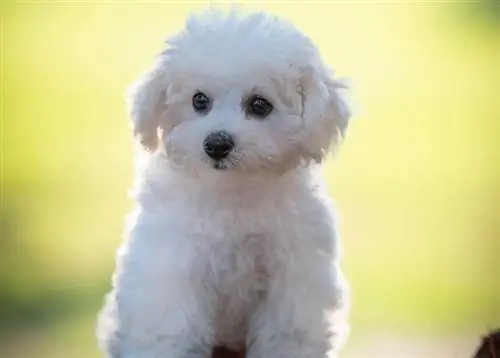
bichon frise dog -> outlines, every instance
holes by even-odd
[[[349,110],[338,92],[343,86],[331,76],[312,41],[287,22],[261,12],[245,16],[210,11],[188,19],[184,32],[168,40],[169,48],[159,55],[155,64],[131,89],[129,104],[134,133],[146,150],[141,151],[135,193],[138,208],[130,217],[126,240],[118,253],[114,285],[100,316],[98,334],[103,349],[111,358],[207,358],[216,345],[242,351],[250,358],[318,358],[336,355],[347,330],[346,319],[349,293],[338,262],[338,233],[334,211],[317,172],[318,163],[324,160],[330,147],[339,143],[348,125]]]

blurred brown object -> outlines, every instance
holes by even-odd
[[[491,331],[488,335],[484,336],[476,353],[472,358],[500,358],[500,329],[495,331]]]
[[[245,352],[243,351],[237,351],[228,349],[224,347],[215,347],[212,354],[212,358],[245,358]]]

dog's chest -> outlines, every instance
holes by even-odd
[[[274,205],[268,205],[264,200],[258,205],[247,205],[250,200],[241,200],[246,204],[236,203],[226,206],[218,202],[214,206],[215,200],[204,200],[202,205],[193,205],[184,209],[192,214],[182,224],[186,231],[186,236],[195,249],[197,258],[196,271],[201,273],[203,284],[211,292],[215,307],[214,324],[218,343],[239,350],[245,342],[248,326],[259,306],[266,296],[269,278],[278,257],[282,257],[288,241],[283,239],[291,237],[292,224],[284,225],[287,211]]]
[[[265,239],[257,235],[249,235],[242,238],[233,240],[228,244],[217,245],[213,248],[210,263],[213,268],[210,280],[216,295],[216,302],[215,323],[218,343],[238,349],[244,342],[248,325],[259,304],[265,296],[267,288],[268,273],[267,264],[265,260]]]

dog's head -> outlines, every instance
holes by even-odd
[[[306,162],[323,160],[332,144],[338,144],[347,127],[350,113],[339,93],[342,85],[331,77],[312,41],[287,22],[262,13],[241,17],[232,12],[228,16],[214,11],[189,19],[183,32],[168,41],[169,48],[158,56],[155,66],[130,88],[129,105],[134,132],[144,147],[151,151],[164,148],[169,159],[183,168],[194,169],[252,171],[284,171]]]

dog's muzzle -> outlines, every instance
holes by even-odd
[[[203,143],[204,150],[207,155],[215,161],[219,161],[227,157],[234,147],[234,139],[232,135],[226,131],[217,131],[209,134],[205,139]]]

